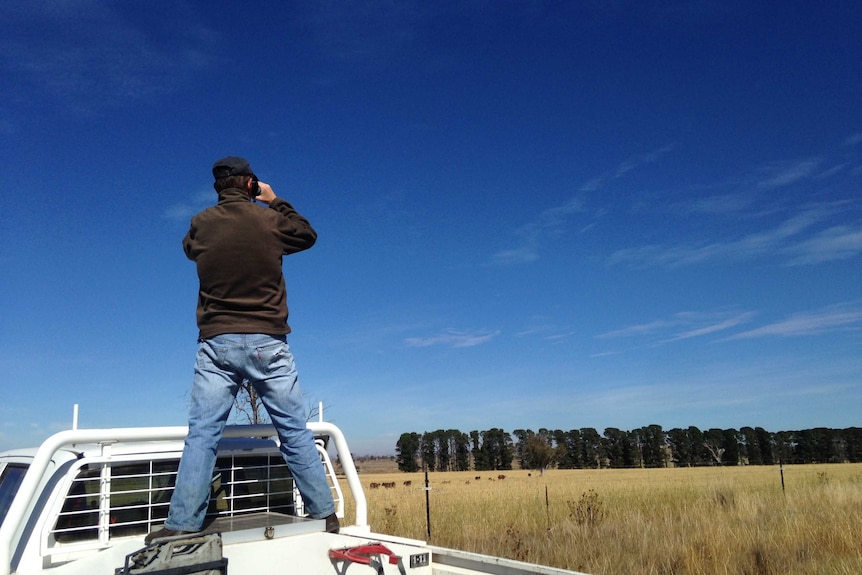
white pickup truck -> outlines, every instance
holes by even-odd
[[[397,573],[414,575],[527,574],[570,575],[574,572],[432,546],[422,541],[375,533],[370,529],[364,492],[344,436],[338,427],[322,421],[307,424],[318,439],[319,451],[331,485],[339,518],[344,519],[344,495],[327,449],[334,447],[355,506],[355,523],[342,526],[339,534],[326,533],[324,520],[304,519],[302,501],[274,440],[271,426],[234,426],[226,428],[213,477],[210,505],[204,534],[171,543],[189,549],[206,537],[217,549],[219,561],[206,567],[182,565],[179,551],[165,543],[144,544],[144,535],[161,525],[166,517],[186,427],[127,428],[60,431],[36,449],[14,450],[0,454],[0,574],[108,575],[218,573],[237,575],[262,575],[279,573],[360,575],[364,573]]]

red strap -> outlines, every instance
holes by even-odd
[[[388,555],[389,564],[397,564],[400,558],[392,551],[383,545],[378,543],[371,543],[350,548],[334,549],[329,551],[330,558],[351,561],[357,563],[369,565],[371,561],[371,556]]]

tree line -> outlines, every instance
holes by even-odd
[[[727,465],[757,465],[862,462],[862,428],[831,429],[817,428],[798,431],[770,432],[761,427],[701,430],[694,426],[664,430],[657,424],[627,431],[607,427],[601,435],[593,428],[572,429],[568,431],[543,429],[538,430],[518,429],[510,433],[498,428],[467,433],[456,430],[440,430],[422,433],[403,433],[396,444],[396,460],[400,471],[414,472],[425,468],[429,471],[510,470],[516,461],[520,468],[535,469],[622,468]]]

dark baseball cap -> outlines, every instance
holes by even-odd
[[[232,176],[245,175],[255,177],[254,173],[251,169],[248,161],[241,157],[229,156],[215,162],[212,168],[213,174],[216,180]]]

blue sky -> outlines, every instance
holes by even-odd
[[[192,215],[216,201],[209,168],[220,156],[239,155],[312,222],[320,236],[314,249],[285,259],[293,333],[290,338],[309,406],[323,400],[327,418],[342,426],[355,453],[391,453],[401,432],[537,429],[762,426],[770,430],[859,426],[862,397],[862,7],[857,3],[702,1],[476,2],[121,2],[70,0],[50,2],[4,2],[0,8],[0,132],[6,187],[0,218],[0,370],[4,392],[0,408],[0,449],[29,445],[70,426],[75,403],[84,427],[185,424],[195,345],[196,274],[179,245]]]

